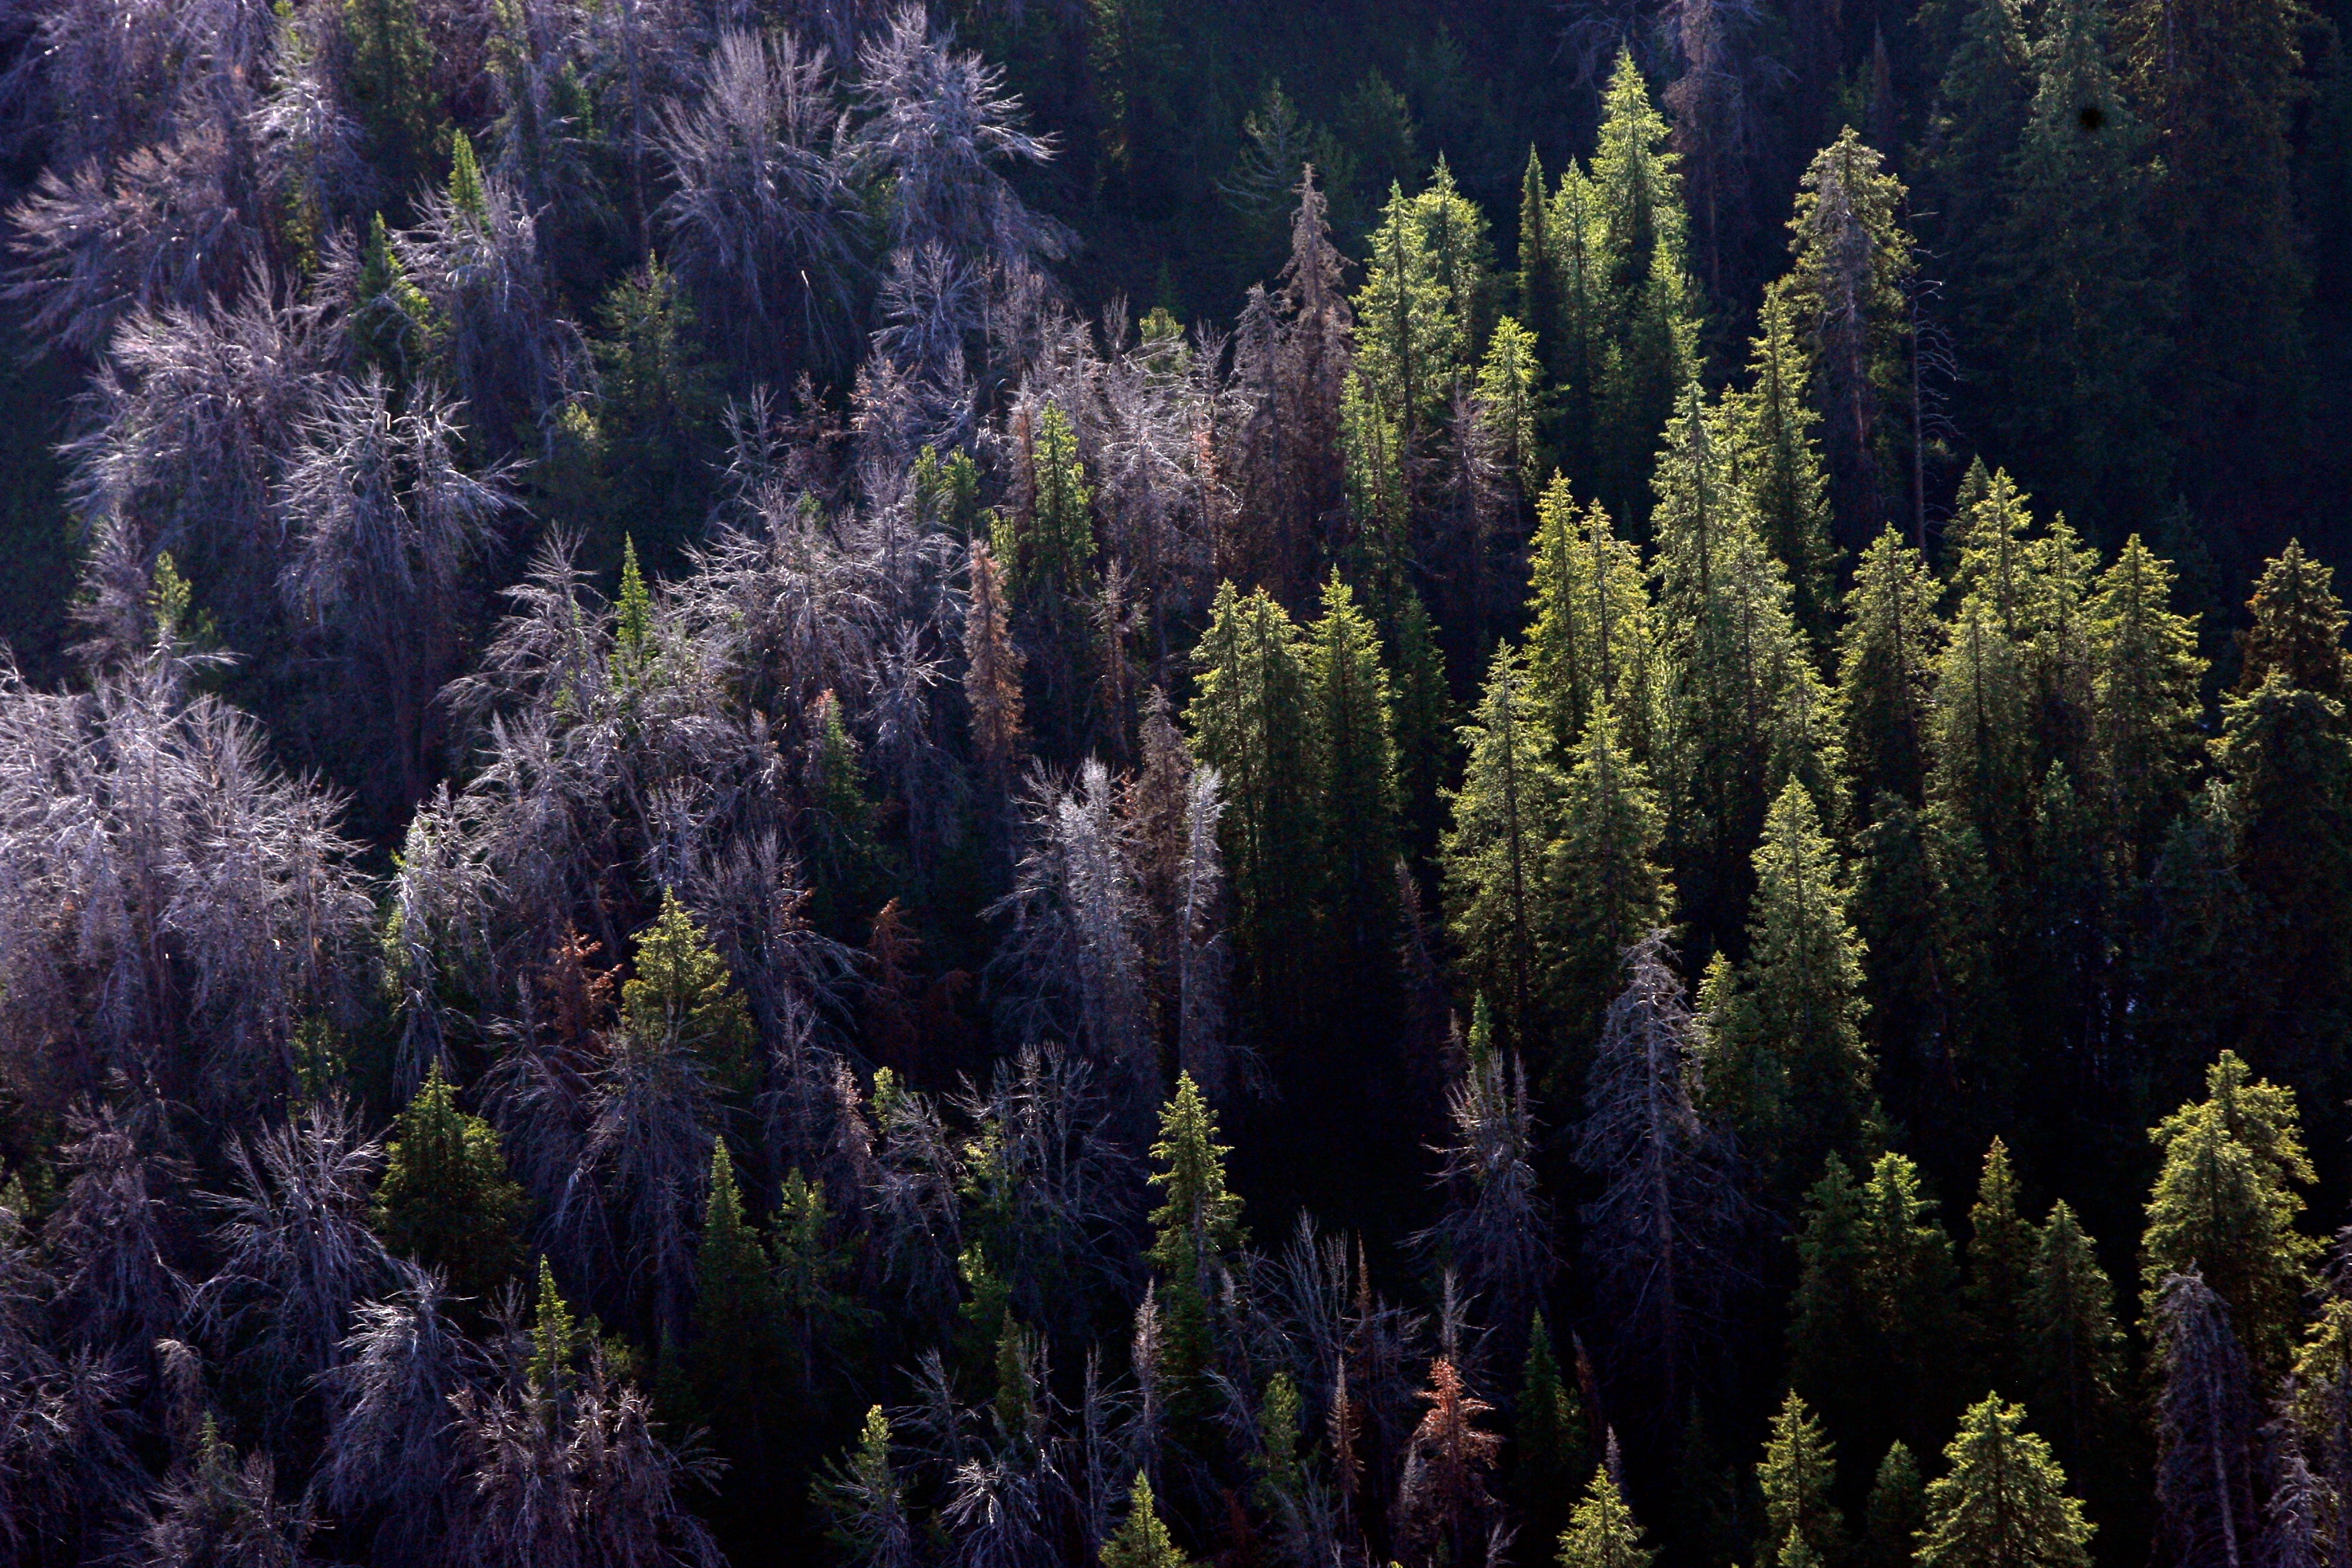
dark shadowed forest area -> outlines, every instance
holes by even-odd
[[[2352,543],[2352,71],[2340,0],[6,0],[0,4],[0,1564],[175,1568],[2352,1568],[2352,655],[2334,570]]]

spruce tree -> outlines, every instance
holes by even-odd
[[[1885,169],[1882,157],[1849,126],[1813,159],[1801,182],[1791,228],[1792,270],[1774,288],[1786,290],[1793,315],[1805,325],[1812,401],[1822,416],[1822,437],[1841,535],[1847,540],[1865,538],[1897,515],[1893,502],[1906,471],[1895,429],[1908,403],[1909,309],[1906,291],[1916,270],[1911,238],[1903,223],[1907,198],[1901,182]]]
[[[1801,1266],[1790,1326],[1792,1381],[1839,1432],[1867,1451],[1899,1436],[1915,1444],[1948,1413],[1952,1342],[1958,1328],[1957,1279],[1950,1246],[1921,1189],[1916,1167],[1906,1157],[1889,1152],[1873,1164],[1868,1182],[1856,1185],[1834,1158],[1811,1194],[1797,1246]]]
[[[2282,1371],[2290,1356],[2319,1242],[2295,1230],[2305,1203],[2295,1188],[2316,1179],[2304,1148],[2293,1090],[2253,1079],[2242,1058],[2226,1050],[2207,1072],[2207,1099],[2183,1105],[2150,1132],[2164,1160],[2147,1203],[2142,1249],[2145,1308],[2152,1334],[2165,1293],[2176,1277],[2197,1272],[2203,1289],[2225,1302],[2238,1339],[2258,1367]]]
[[[1912,1568],[1916,1539],[1927,1520],[1926,1493],[1916,1461],[1908,1447],[1898,1440],[1888,1447],[1876,1472],[1865,1506],[1865,1521],[1858,1555],[1862,1568]]]
[[[1150,1216],[1154,1239],[1146,1255],[1154,1270],[1165,1326],[1163,1366],[1181,1385],[1206,1366],[1210,1349],[1206,1278],[1210,1269],[1242,1245],[1241,1199],[1225,1189],[1224,1158],[1230,1150],[1217,1142],[1216,1117],[1188,1073],[1181,1074],[1175,1093],[1161,1113],[1159,1136],[1150,1152],[1158,1168],[1149,1179],[1164,1199]]]
[[[724,1138],[715,1140],[701,1236],[696,1257],[697,1292],[687,1356],[687,1373],[700,1411],[739,1455],[760,1448],[772,1409],[780,1365],[781,1304],[771,1271],[771,1258],[742,1201]]]
[[[416,1094],[396,1117],[371,1217],[371,1227],[389,1250],[445,1270],[453,1292],[486,1300],[522,1259],[518,1230],[526,1212],[524,1194],[509,1174],[496,1132],[487,1121],[459,1110],[453,1089],[436,1060]]]
[[[2297,541],[2291,541],[2265,564],[2247,607],[2250,623],[2239,635],[2241,660],[2237,689],[2242,693],[2256,692],[2274,672],[2286,686],[2340,701],[2352,698],[2352,652],[2343,645],[2347,616],[2332,588],[2333,569],[2308,557]]]
[[[2022,1313],[2021,1350],[2031,1408],[2042,1412],[2060,1448],[2080,1466],[2090,1458],[2116,1406],[2122,1372],[2122,1335],[2115,1321],[2112,1285],[2097,1260],[2095,1244],[2082,1230],[2070,1205],[2060,1200],[2041,1229]]]
[[[1620,516],[1633,516],[1642,501],[1657,434],[1697,368],[1698,289],[1688,272],[1686,222],[1677,157],[1669,151],[1669,133],[1630,50],[1622,47],[1602,95],[1601,120],[1591,173],[1601,229],[1597,269],[1604,304],[1608,349],[1601,366],[1596,489]]]
[[[1563,1068],[1580,1062],[1619,983],[1622,960],[1640,939],[1669,920],[1673,891],[1655,861],[1662,835],[1660,809],[1644,768],[1622,742],[1613,716],[1605,707],[1595,713],[1585,731],[1563,792],[1558,836],[1549,847],[1545,882],[1559,942],[1549,989],[1565,1031],[1556,1063]],[[1556,1074],[1556,1082],[1568,1083],[1571,1077]]]
[[[1308,666],[1297,627],[1263,588],[1244,597],[1228,582],[1220,586],[1195,656],[1202,669],[1187,719],[1197,757],[1221,773],[1226,808],[1220,820],[1220,839],[1235,899],[1235,931],[1250,994],[1275,1018],[1286,1022],[1296,1003],[1297,983],[1289,969],[1305,938],[1321,831],[1314,756]]]
[[[1463,784],[1451,799],[1453,823],[1442,843],[1446,918],[1459,952],[1465,980],[1500,1006],[1507,1036],[1524,1050],[1549,1037],[1549,993],[1542,986],[1558,930],[1545,884],[1549,849],[1559,830],[1567,790],[1559,758],[1523,652],[1505,644],[1494,656],[1484,695],[1462,732],[1468,754]]]
[[[636,1037],[670,1050],[692,1051],[721,1090],[745,1094],[757,1083],[756,1040],[748,1005],[710,939],[667,888],[658,915],[635,940],[635,975],[622,985],[621,1011]]]
[[[2113,538],[2115,521],[2150,514],[2166,496],[2172,452],[2154,406],[2174,299],[2147,230],[2150,133],[2128,104],[2110,66],[2106,8],[2094,0],[2054,0],[2041,8],[2031,56],[2032,96],[2014,153],[1994,192],[1998,203],[1957,323],[1978,349],[1969,356],[1967,408],[1988,449],[2042,459],[2032,474],[2038,489],[2098,534]]]
[[[2083,1517],[2080,1504],[2066,1492],[2064,1473],[2042,1440],[2025,1428],[2025,1407],[1991,1395],[1969,1409],[1945,1455],[1948,1471],[1927,1488],[1927,1517],[1916,1556],[1921,1568],[2090,1568],[2088,1545],[2095,1528]]]
[[[1906,546],[1890,524],[1861,554],[1844,604],[1844,619],[1838,637],[1838,695],[1843,742],[1856,805],[1873,813],[1882,795],[1914,806],[1923,803],[1928,742],[1934,721],[1937,668],[1946,631],[1935,607],[1940,590],[1918,552]]]
[[[2036,1248],[2034,1228],[2019,1214],[2016,1185],[2005,1144],[1996,1137],[1987,1152],[1969,1220],[1965,1298],[1977,1343],[1979,1363],[1991,1389],[2014,1394],[2024,1393],[2018,1363],[2025,1340],[2024,1314]]]
[[[1540,489],[1541,448],[1538,434],[1542,397],[1542,373],[1537,351],[1537,336],[1509,315],[1496,321],[1478,373],[1476,386],[1496,461],[1523,505],[1531,505]]]
[[[2290,121],[2301,65],[2299,8],[2278,0],[2135,0],[2121,12],[2118,32],[2135,101],[2155,127],[2162,173],[2154,199],[2153,228],[2182,287],[2173,398],[2185,477],[2214,492],[2271,478],[2305,383],[2302,319],[2310,283],[2299,248],[2292,190]]]
[[[2173,570],[2132,534],[2101,580],[2090,611],[2096,674],[2095,743],[2116,848],[2127,871],[2143,874],[2171,820],[2182,805],[2191,774],[2204,668],[2192,622],[2170,610]]]
[[[1565,1531],[1559,1536],[1557,1562],[1560,1568],[1650,1568],[1655,1553],[1643,1544],[1643,1533],[1608,1469],[1596,1468]]]
[[[1748,924],[1750,955],[1734,987],[1710,979],[1708,1082],[1720,1108],[1741,1130],[1744,1142],[1775,1163],[1784,1183],[1853,1137],[1868,1101],[1873,1064],[1860,1027],[1864,1013],[1862,945],[1846,917],[1844,875],[1810,795],[1792,779],[1774,804],[1755,857],[1757,889]]]
[[[1806,400],[1807,356],[1787,292],[1768,289],[1760,308],[1758,336],[1751,344],[1748,388],[1726,397],[1731,421],[1734,468],[1748,516],[1791,583],[1793,613],[1814,643],[1826,643],[1831,630],[1832,547],[1827,477],[1815,432],[1821,417]]]
[[[1335,571],[1322,592],[1323,615],[1308,630],[1305,658],[1310,721],[1318,749],[1324,840],[1318,862],[1332,886],[1332,903],[1343,941],[1359,958],[1387,949],[1394,894],[1393,866],[1396,844],[1396,761],[1390,686],[1374,626]]]
[[[1103,1543],[1099,1556],[1100,1568],[1192,1568],[1192,1563],[1176,1546],[1167,1528],[1159,1516],[1149,1477],[1139,1471],[1129,1490],[1128,1512],[1116,1531]]]
[[[1597,503],[1580,511],[1566,480],[1556,475],[1538,500],[1538,530],[1532,547],[1528,665],[1559,756],[1572,756],[1594,712],[1604,704],[1612,706],[1630,748],[1645,761],[1653,754],[1661,690],[1654,610],[1637,549],[1616,533],[1609,513]]]
[[[1572,1381],[1564,1377],[1542,1312],[1533,1317],[1515,1412],[1511,1492],[1538,1539],[1552,1539],[1566,1521],[1576,1479],[1594,1462],[1585,1413]]]
[[[1763,1499],[1767,1533],[1758,1547],[1758,1562],[1785,1562],[1792,1542],[1800,1542],[1817,1562],[1841,1560],[1845,1549],[1845,1523],[1831,1498],[1835,1487],[1834,1447],[1819,1419],[1792,1388],[1772,1418],[1763,1457],[1757,1468],[1757,1481]]]

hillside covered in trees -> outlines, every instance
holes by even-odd
[[[0,1563],[167,1568],[2352,1568],[2352,657],[2332,567],[2352,538],[2352,75],[2335,16],[2272,0],[15,0],[0,23]]]

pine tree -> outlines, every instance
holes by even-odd
[[[1856,805],[1873,812],[1881,795],[1915,806],[1923,803],[1928,741],[1935,720],[1936,673],[1946,630],[1934,607],[1940,591],[1919,552],[1906,545],[1891,524],[1861,554],[1844,604],[1844,623],[1839,633],[1839,700],[1843,744]]]
[[[1878,1468],[1865,1507],[1865,1523],[1858,1557],[1863,1568],[1912,1568],[1916,1541],[1927,1521],[1926,1493],[1916,1462],[1909,1447],[1899,1440],[1889,1446]]]
[[[670,889],[665,889],[661,909],[654,922],[636,935],[634,955],[635,975],[622,985],[621,1011],[638,1038],[668,1050],[688,1050],[700,1058],[714,1082],[726,1091],[746,1094],[756,1081],[755,1038],[749,1008],[724,960]]]
[[[1112,1536],[1103,1543],[1099,1556],[1100,1568],[1192,1568],[1192,1563],[1176,1546],[1165,1524],[1159,1517],[1149,1477],[1139,1471],[1130,1489],[1127,1515]]]
[[[2083,1517],[2080,1504],[2065,1492],[2065,1475],[2043,1441],[2024,1427],[2025,1408],[1993,1395],[1969,1409],[1945,1455],[1948,1471],[1927,1487],[1927,1520],[1916,1557],[1921,1568],[2090,1568],[2088,1544],[2095,1528]]]
[[[815,1394],[836,1335],[866,1316],[852,1295],[855,1232],[845,1239],[836,1237],[824,1190],[795,1168],[788,1172],[779,1189],[777,1209],[772,1219],[768,1249],[773,1260],[773,1299],[787,1349],[795,1353],[797,1383],[803,1393]]]
[[[1721,1110],[1741,1129],[1744,1142],[1774,1161],[1784,1181],[1797,1172],[1816,1167],[1824,1153],[1845,1143],[1859,1127],[1869,1096],[1873,1065],[1859,1026],[1864,1014],[1862,946],[1845,915],[1844,876],[1810,795],[1792,779],[1772,806],[1755,860],[1758,889],[1749,921],[1750,960],[1739,970],[1737,990],[1710,977],[1708,1082]]]
[[[1161,1112],[1159,1138],[1150,1148],[1151,1159],[1161,1167],[1149,1178],[1164,1200],[1150,1217],[1155,1239],[1146,1254],[1155,1271],[1164,1322],[1165,1365],[1177,1381],[1188,1380],[1208,1363],[1208,1270],[1243,1244],[1240,1199],[1225,1188],[1224,1157],[1231,1151],[1216,1142],[1216,1118],[1188,1073],[1181,1074],[1174,1097]]]
[[[1819,1419],[1793,1389],[1772,1418],[1763,1457],[1757,1468],[1757,1481],[1763,1499],[1767,1534],[1757,1549],[1759,1562],[1786,1562],[1792,1542],[1800,1542],[1819,1563],[1840,1559],[1845,1549],[1845,1521],[1830,1497],[1835,1487],[1834,1445],[1828,1438]]]
[[[2022,1314],[2022,1352],[2031,1407],[2042,1412],[2062,1450],[2080,1465],[2090,1458],[2114,1410],[2122,1371],[2122,1335],[2115,1321],[2112,1286],[2097,1260],[2095,1245],[2081,1229],[2071,1208],[2061,1200],[2041,1229]]]
[[[1557,1561],[1560,1568],[1649,1568],[1655,1554],[1643,1543],[1643,1532],[1624,1500],[1618,1485],[1605,1468],[1596,1469],[1573,1513],[1570,1524],[1559,1538]]]
[[[2004,1142],[1996,1137],[1986,1154],[1974,1206],[1969,1211],[1970,1236],[1967,1254],[1966,1300],[1978,1345],[1979,1362],[1993,1390],[2024,1393],[2019,1372],[2019,1357],[2026,1341],[2024,1314],[2036,1248],[2035,1230],[2018,1212],[2016,1185]]]
[[[2302,1298],[2311,1286],[2310,1266],[2321,1245],[2294,1229],[2305,1203],[2294,1188],[2316,1179],[2305,1150],[2293,1090],[2253,1079],[2244,1061],[2226,1050],[2208,1071],[2206,1100],[2189,1102],[2165,1119],[2150,1134],[2164,1159],[2148,1200],[2142,1248],[2145,1305],[2152,1332],[2172,1279],[2193,1272],[2201,1276],[2200,1287],[2225,1302],[2238,1338],[2258,1367],[2284,1369],[2292,1352]]]
[[[492,1294],[522,1259],[518,1230],[525,1211],[524,1193],[509,1174],[497,1134],[487,1121],[458,1110],[454,1090],[436,1060],[415,1096],[395,1119],[370,1225],[390,1251],[446,1270],[452,1290],[481,1300]]]
[[[1524,653],[1506,644],[1494,656],[1485,692],[1462,732],[1468,756],[1463,785],[1450,799],[1453,820],[1442,845],[1447,923],[1459,950],[1465,979],[1501,1007],[1507,1037],[1525,1050],[1551,1037],[1549,992],[1541,986],[1558,932],[1545,887],[1547,861],[1565,809],[1566,782]]]

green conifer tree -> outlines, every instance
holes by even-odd
[[[1657,435],[1697,369],[1698,289],[1688,270],[1687,226],[1677,157],[1668,150],[1669,133],[1629,48],[1621,50],[1602,95],[1601,120],[1591,171],[1594,202],[1601,222],[1597,268],[1605,313],[1607,350],[1601,364],[1595,489],[1620,516],[1635,516],[1644,497]]]
[[[756,1082],[755,1036],[748,1005],[725,963],[703,930],[666,888],[660,912],[635,939],[635,976],[622,984],[621,1009],[632,1031],[642,1040],[695,1053],[722,1092],[747,1093]]]
[[[1557,958],[1549,991],[1565,1032],[1555,1063],[1554,1088],[1563,1093],[1572,1089],[1610,1002],[1622,987],[1622,962],[1625,952],[1650,931],[1668,922],[1673,890],[1655,861],[1662,835],[1660,810],[1644,767],[1621,742],[1615,720],[1604,706],[1587,727],[1563,792],[1559,835],[1549,847],[1546,883],[1559,934]]]
[[[2095,736],[2116,851],[2128,872],[2144,875],[2164,832],[2185,801],[2201,706],[2200,693],[2205,668],[2192,622],[2170,610],[2173,571],[2132,534],[2101,580],[2090,611],[2096,685]]]
[[[2290,121],[2301,65],[2299,8],[2275,0],[2203,0],[2188,6],[2158,0],[2135,0],[2121,12],[2119,32],[2134,100],[2156,128],[2162,174],[2153,200],[2153,228],[2182,288],[2173,396],[2185,456],[2179,472],[2202,488],[2261,480],[2284,453],[2305,382],[2304,310],[2310,282],[2298,246],[2292,185]]]
[[[1844,1520],[1831,1499],[1835,1484],[1834,1446],[1802,1398],[1791,1389],[1772,1418],[1763,1457],[1756,1470],[1765,1510],[1766,1534],[1758,1550],[1759,1562],[1784,1561],[1790,1542],[1797,1540],[1821,1562],[1841,1559],[1846,1546]]]
[[[1585,1415],[1573,1383],[1564,1376],[1541,1311],[1533,1317],[1516,1411],[1511,1491],[1538,1539],[1554,1539],[1566,1522],[1577,1478],[1594,1461]]]
[[[1538,500],[1538,531],[1533,544],[1528,647],[1528,668],[1559,756],[1571,756],[1594,712],[1605,703],[1616,713],[1628,747],[1645,762],[1653,755],[1661,675],[1654,607],[1637,548],[1616,534],[1609,513],[1597,503],[1580,511],[1567,481],[1556,475]]]
[[[766,1436],[780,1369],[780,1302],[772,1276],[770,1257],[743,1203],[724,1138],[715,1140],[701,1236],[696,1257],[697,1289],[685,1369],[699,1412],[739,1454],[758,1451]]]
[[[2023,1314],[2037,1243],[2032,1226],[2019,1214],[2016,1183],[2004,1142],[1995,1137],[1986,1154],[1969,1221],[1965,1299],[1978,1346],[1979,1363],[1991,1387],[2022,1393],[2017,1363],[2024,1336]]]
[[[1150,1152],[1159,1169],[1149,1178],[1164,1200],[1150,1217],[1155,1237],[1146,1255],[1155,1272],[1166,1325],[1162,1364],[1181,1385],[1206,1365],[1210,1348],[1205,1273],[1214,1262],[1242,1246],[1241,1200],[1225,1187],[1224,1158],[1230,1150],[1217,1142],[1216,1118],[1189,1073],[1182,1073],[1174,1096],[1161,1112],[1159,1137]]]
[[[1898,1441],[1888,1447],[1878,1468],[1865,1506],[1865,1521],[1858,1560],[1863,1568],[1912,1568],[1916,1540],[1926,1521],[1925,1488],[1916,1459],[1907,1445]]]
[[[1234,925],[1247,991],[1262,1008],[1286,1022],[1297,993],[1291,965],[1305,938],[1321,829],[1313,754],[1309,672],[1298,629],[1275,600],[1262,589],[1244,597],[1229,582],[1220,586],[1195,656],[1202,671],[1188,717],[1195,756],[1222,773],[1226,808],[1220,821],[1220,838],[1236,903]]]
[[[371,1217],[372,1227],[391,1251],[444,1269],[453,1291],[482,1300],[491,1295],[522,1259],[518,1231],[525,1212],[525,1195],[510,1175],[495,1131],[487,1122],[458,1109],[453,1089],[436,1060],[415,1096],[396,1117]]]
[[[1459,952],[1465,980],[1501,1009],[1507,1036],[1526,1050],[1535,1040],[1549,1038],[1549,996],[1542,984],[1557,931],[1545,886],[1549,853],[1559,829],[1567,783],[1525,654],[1507,644],[1496,650],[1482,699],[1461,732],[1468,756],[1462,788],[1451,797],[1452,823],[1442,843],[1446,918]]]
[[[2274,671],[2289,688],[2311,691],[2340,702],[2352,697],[2352,653],[2346,649],[2343,637],[2347,616],[2332,588],[2333,569],[2308,557],[2297,541],[2291,541],[2266,563],[2247,606],[2251,624],[2238,635],[2242,658],[2237,689],[2245,694],[2258,690]]]
[[[1156,1509],[1152,1489],[1148,1477],[1139,1472],[1130,1489],[1128,1513],[1115,1532],[1102,1546],[1099,1556],[1101,1568],[1192,1568],[1192,1562],[1179,1550]]]
[[[1750,959],[1739,971],[1737,992],[1711,973],[1702,1000],[1710,1018],[1707,1080],[1715,1105],[1739,1127],[1744,1142],[1774,1164],[1785,1182],[1854,1136],[1869,1101],[1873,1063],[1860,1027],[1864,1014],[1862,944],[1846,918],[1844,875],[1809,794],[1792,779],[1773,805],[1755,859],[1757,891],[1748,924]]]
[[[1559,1542],[1557,1561],[1560,1568],[1649,1568],[1656,1554],[1643,1543],[1643,1533],[1615,1481],[1603,1467],[1596,1469]]]
[[[1862,552],[1844,605],[1844,622],[1839,632],[1838,694],[1843,747],[1857,805],[1874,814],[1881,795],[1915,806],[1923,803],[1928,739],[1934,721],[1936,674],[1946,630],[1935,609],[1940,590],[1923,559],[1890,525]]]
[[[2113,1413],[2122,1371],[2122,1335],[2115,1321],[2112,1286],[2098,1262],[2095,1243],[2081,1228],[2071,1207],[2060,1200],[2040,1231],[2022,1316],[2022,1352],[2031,1408],[2042,1412],[2061,1449],[2081,1465],[2091,1458]]]
[[[1397,806],[1396,756],[1390,686],[1376,630],[1336,571],[1325,584],[1322,616],[1308,629],[1305,658],[1312,724],[1318,748],[1323,848],[1318,859],[1331,888],[1331,904],[1344,944],[1360,957],[1387,950],[1392,920]]]
[[[2036,488],[2097,532],[2112,538],[2114,520],[2151,514],[2167,494],[2172,452],[2155,410],[2154,391],[2168,342],[2173,299],[2147,230],[2150,133],[2127,103],[2109,63],[2106,8],[2092,0],[2054,0],[2042,8],[2032,52],[2032,96],[2013,157],[2004,173],[1974,285],[1960,302],[1958,329],[1980,347],[1971,359],[1966,409],[1989,450],[2050,457],[2033,471]]]
[[[2044,1441],[2025,1428],[2025,1408],[1992,1395],[1969,1409],[1945,1455],[1948,1470],[1927,1487],[1927,1521],[1916,1553],[1920,1568],[2090,1568],[2089,1542],[2095,1528],[2084,1518],[2080,1504],[2065,1492],[2066,1477]]]
[[[2164,1159],[2148,1200],[2142,1249],[2145,1307],[2152,1322],[2158,1297],[2170,1276],[2197,1271],[2226,1305],[2238,1337],[2257,1366],[2283,1370],[2291,1356],[2320,1242],[2295,1230],[2305,1202],[2295,1188],[2316,1180],[2303,1143],[2294,1095],[2289,1089],[2254,1079],[2243,1059],[2226,1050],[2207,1072],[2207,1099],[2189,1102],[2163,1120],[2150,1134]]]
[[[1907,289],[1915,271],[1912,240],[1903,222],[1907,193],[1850,125],[1813,159],[1801,182],[1791,227],[1792,270],[1774,288],[1787,291],[1794,320],[1805,324],[1812,402],[1822,416],[1822,439],[1841,536],[1864,539],[1899,514],[1895,503],[1907,471],[1901,428],[1908,404],[1910,321]]]
[[[1760,310],[1758,336],[1751,346],[1748,388],[1726,397],[1731,421],[1734,468],[1748,518],[1790,578],[1794,615],[1815,644],[1827,643],[1832,621],[1832,572],[1835,561],[1826,475],[1815,432],[1821,417],[1807,403],[1807,355],[1787,293],[1768,289]]]

